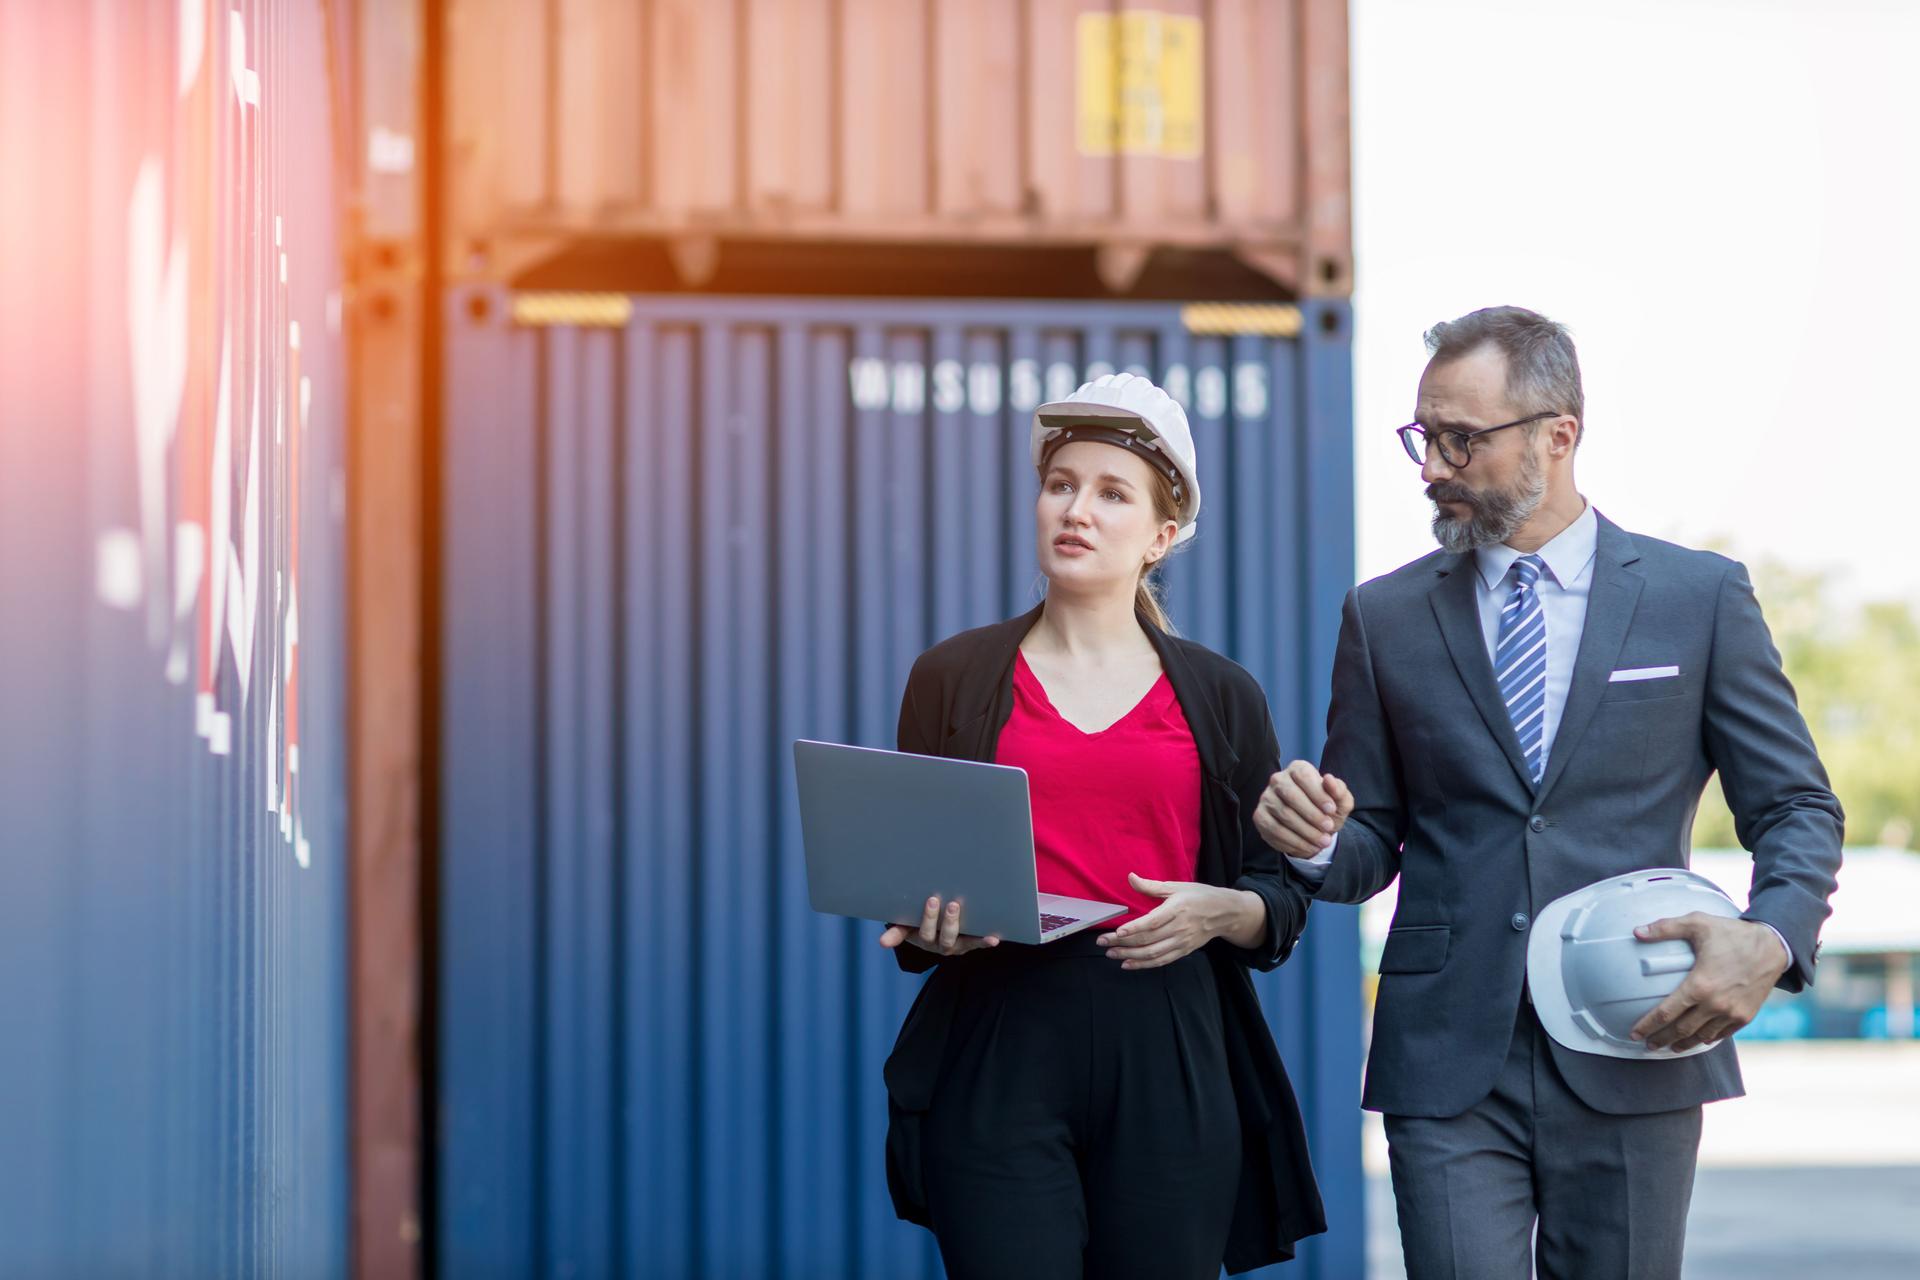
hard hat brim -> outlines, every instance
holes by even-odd
[[[1055,419],[1081,420],[1092,418],[1110,418],[1137,421],[1151,428],[1153,424],[1139,413],[1130,409],[1089,401],[1067,400],[1050,402],[1041,405],[1033,411],[1036,418],[1046,422]]]

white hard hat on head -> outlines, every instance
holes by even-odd
[[[1039,470],[1052,449],[1076,439],[1096,440],[1128,448],[1174,481],[1178,531],[1174,540],[1176,546],[1193,536],[1201,499],[1194,444],[1186,416],[1179,403],[1145,376],[1124,372],[1106,375],[1083,384],[1068,398],[1040,405],[1034,412],[1031,436],[1032,460]]]
[[[1714,1047],[1706,1043],[1687,1050],[1652,1049],[1629,1036],[1631,1029],[1678,987],[1696,962],[1691,945],[1682,939],[1641,941],[1633,930],[1658,920],[1699,912],[1729,918],[1740,916],[1733,902],[1707,878],[1682,868],[1653,868],[1603,880],[1552,902],[1535,920],[1528,941],[1526,970],[1530,996],[1542,1028],[1558,1043],[1580,1052],[1625,1059],[1663,1060],[1705,1052]]]

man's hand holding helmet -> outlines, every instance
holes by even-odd
[[[1694,912],[1678,917],[1659,919],[1634,931],[1643,942],[1682,938],[1692,946],[1696,958],[1692,970],[1672,994],[1634,1025],[1632,1035],[1653,1049],[1670,1048],[1679,1052],[1727,1038],[1752,1021],[1791,961],[1779,936],[1764,924]]]

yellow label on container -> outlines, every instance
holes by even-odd
[[[616,293],[567,292],[535,292],[514,295],[511,309],[514,322],[526,326],[595,327],[623,327],[631,320],[632,302],[631,297]]]
[[[1141,154],[1173,158],[1198,158],[1203,145],[1203,29],[1199,17],[1135,10],[1116,14],[1082,13],[1077,26],[1078,148],[1083,155]]]

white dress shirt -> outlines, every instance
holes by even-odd
[[[1577,519],[1536,552],[1546,567],[1534,586],[1546,619],[1546,685],[1541,769],[1544,776],[1573,677],[1574,665],[1583,631],[1593,577],[1592,570],[1597,544],[1597,516],[1589,503]],[[1476,550],[1477,604],[1490,663],[1495,656],[1502,612],[1515,586],[1509,575],[1513,565],[1524,553],[1502,544]]]

